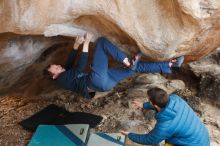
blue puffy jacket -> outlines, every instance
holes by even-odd
[[[156,118],[157,122],[153,130],[151,131],[147,134],[141,134],[129,133],[128,137],[133,141],[140,144],[147,144],[145,145],[157,144],[161,142],[162,140],[166,140],[168,143],[177,145],[182,146],[210,146],[210,143],[208,131],[204,124],[200,121],[199,117],[196,114],[185,101],[178,96],[174,94],[173,94],[169,96],[169,101],[165,108],[164,108],[159,112],[156,114]],[[153,109],[155,108],[149,104],[151,103],[148,102],[144,103],[144,108],[147,109]]]

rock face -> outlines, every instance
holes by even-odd
[[[201,78],[200,83],[200,89],[199,96],[207,98],[212,100],[212,102],[220,107],[220,49],[218,49],[203,59],[199,61],[191,63],[190,64],[191,69],[197,76]]]
[[[134,86],[130,89],[127,90],[127,96],[130,97],[145,97],[147,94],[147,90],[152,87],[158,87],[165,90],[166,92],[170,94],[179,90],[184,90],[185,88],[185,83],[181,80],[168,80],[164,77],[159,74],[145,74],[138,76],[134,81]]]
[[[94,32],[97,36],[104,35],[108,37],[112,40],[120,44],[125,44],[130,46],[139,48],[144,54],[154,59],[163,59],[185,54],[190,55],[189,59],[197,59],[200,57],[205,55],[220,45],[219,39],[220,37],[220,0],[162,0],[158,1],[154,0],[113,0],[115,1],[97,0],[90,1],[84,0],[79,1],[77,0],[32,0],[28,1],[22,0],[12,0],[14,1],[3,0],[0,4],[0,16],[1,20],[0,28],[0,32],[13,32],[19,34],[40,34],[48,36],[61,35],[70,36],[74,36],[77,34],[82,34],[86,30]],[[130,51],[126,46],[126,51]]]
[[[4,38],[2,35],[0,38],[0,91],[0,95],[1,95],[4,89],[8,88],[19,79],[21,75],[25,72],[27,67],[39,58],[46,49],[51,48],[56,49],[55,45],[58,44],[59,48],[60,47],[66,43],[68,43],[68,39],[66,40],[65,40],[61,37],[52,38],[47,38],[39,36],[24,36],[8,34],[4,34]],[[38,69],[42,72],[42,67]],[[36,73],[37,72],[33,72],[32,74]]]

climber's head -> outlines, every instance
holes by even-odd
[[[61,73],[65,71],[65,69],[60,65],[54,64],[50,64],[52,65],[48,65],[44,70],[44,73],[49,75],[52,79],[56,79]]]

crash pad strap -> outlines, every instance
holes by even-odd
[[[115,139],[108,135],[104,133],[96,133],[97,135],[112,142],[120,145],[124,146],[124,142],[123,144],[122,142]]]
[[[55,127],[61,132],[70,140],[75,144],[78,146],[84,146],[85,145],[82,140],[77,137],[77,136],[72,133],[72,131],[71,131],[66,127],[62,125],[56,125]]]

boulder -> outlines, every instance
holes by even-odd
[[[204,97],[211,100],[213,103],[219,106],[220,106],[220,49],[218,49],[212,53],[199,61],[193,62],[189,64],[191,68],[192,71],[199,77],[200,77],[200,82],[199,86],[200,90],[199,92],[199,96]]]
[[[184,90],[185,88],[185,83],[181,80],[169,80],[164,77],[161,75],[157,73],[155,74],[147,73],[149,74],[144,74],[137,76],[138,77],[134,80],[134,84],[132,88],[128,88],[126,92],[128,97],[135,98],[145,98],[147,95],[148,88],[149,89],[153,87],[158,87],[164,89],[169,94],[170,94],[179,90]]]
[[[16,0],[12,1],[4,0],[0,3],[0,16],[1,20],[0,29],[0,33],[11,32],[19,34],[32,35],[36,35],[55,36],[59,35],[70,36],[75,36],[83,33],[88,30],[94,33],[96,37],[101,36],[106,36],[119,44],[130,45],[124,48],[128,53],[132,47],[136,47],[142,51],[148,57],[159,60],[187,54],[191,60],[196,59],[207,54],[212,50],[218,47],[220,44],[219,40],[220,36],[219,17],[220,19],[220,0],[214,0],[210,1],[204,0],[193,0],[189,1],[181,0],[163,0],[159,1],[151,0],[133,0],[129,1],[125,0],[117,0],[113,1],[97,0],[90,1],[84,0],[79,1],[77,0],[29,0],[28,2],[24,0]]]

